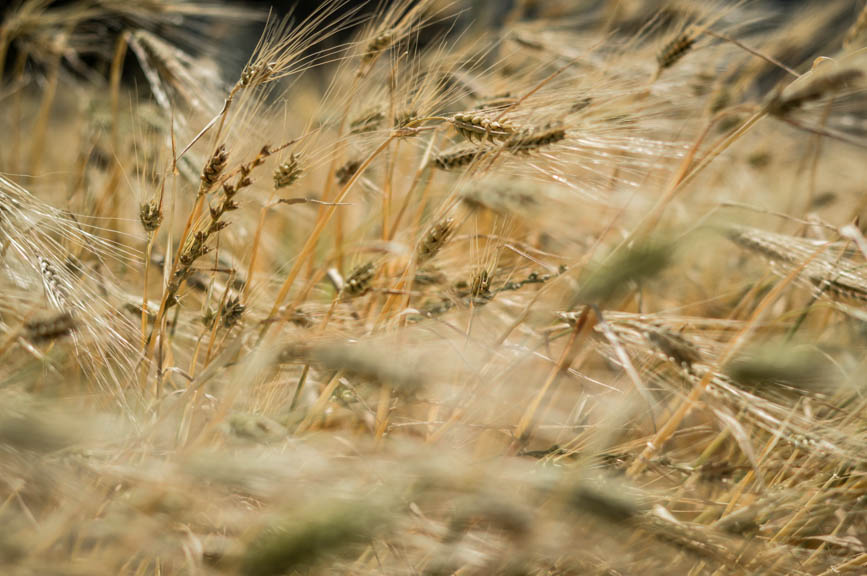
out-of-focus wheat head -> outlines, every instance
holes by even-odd
[[[461,574],[861,574],[867,566],[865,379],[867,116],[866,8],[849,2],[809,2],[785,10],[770,2],[649,0],[466,2],[400,0],[369,5],[330,0],[304,18],[197,0],[19,0],[6,7],[0,27],[0,435],[0,572],[6,574]],[[264,24],[258,43],[244,54],[237,41]]]

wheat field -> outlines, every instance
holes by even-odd
[[[617,0],[324,2],[308,17],[202,0],[14,0],[4,9],[0,39],[0,574],[17,575],[607,575],[866,574],[867,553],[867,8],[861,0],[817,1],[786,6],[764,1]],[[262,34],[250,52],[239,38]]]

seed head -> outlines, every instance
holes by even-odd
[[[494,120],[483,114],[477,113],[457,113],[452,119],[452,124],[457,132],[466,138],[471,141],[476,140],[488,139],[492,142],[498,140],[502,140],[507,138],[515,132],[515,126],[509,122],[501,122]]]
[[[565,129],[560,124],[550,124],[538,129],[527,129],[512,136],[506,143],[507,149],[515,153],[526,153],[557,142],[563,140],[566,135]]]
[[[201,321],[204,326],[208,328],[212,328],[215,320],[216,320],[216,311],[212,308],[209,307],[204,313],[201,318]]]
[[[370,290],[372,281],[374,277],[375,267],[371,261],[354,269],[347,279],[343,288],[342,292],[349,297],[357,297],[365,294]]]
[[[779,93],[772,98],[767,107],[769,114],[780,117],[784,116],[802,107],[806,104],[812,102],[839,91],[862,80],[864,73],[858,69],[844,69],[839,71],[817,77],[804,86],[787,95]]]
[[[184,267],[189,267],[200,257],[208,253],[210,250],[206,244],[209,233],[205,231],[197,231],[186,248],[182,253],[179,260]]]
[[[660,71],[669,68],[678,62],[694,46],[696,39],[693,35],[686,33],[681,33],[663,47],[657,55],[658,66]]]
[[[339,184],[343,185],[347,184],[360,167],[361,162],[357,160],[349,160],[335,172],[335,176],[337,177]]]
[[[53,263],[43,257],[39,257],[40,270],[45,288],[49,298],[55,305],[61,305],[65,300],[67,295],[62,279]]]
[[[365,52],[361,60],[363,64],[368,64],[374,61],[380,53],[387,49],[392,43],[396,35],[394,30],[389,29],[375,36],[368,44]]]
[[[645,335],[649,342],[667,357],[679,365],[688,368],[701,360],[701,356],[692,344],[683,337],[676,333],[661,327],[648,331]]]
[[[274,185],[275,190],[290,186],[299,178],[303,171],[299,163],[299,159],[300,155],[296,155],[292,153],[288,160],[276,168],[273,175]]]
[[[405,109],[396,113],[394,121],[395,124],[395,128],[403,128],[411,122],[417,119],[419,115],[417,110],[409,109]]]
[[[199,195],[206,194],[216,184],[220,176],[227,164],[228,158],[228,154],[224,145],[220,145],[211,157],[205,167],[202,173],[199,191]]]
[[[26,323],[24,335],[27,340],[34,343],[39,343],[54,340],[69,334],[75,327],[75,321],[70,312],[63,312],[50,318],[34,320]]]
[[[245,305],[241,304],[239,295],[227,300],[222,309],[222,323],[224,328],[230,329],[236,325],[240,320],[245,310]]]
[[[154,200],[140,205],[140,220],[145,231],[149,233],[153,232],[158,229],[162,221],[162,213],[158,204]]]
[[[448,217],[435,224],[427,233],[419,247],[418,256],[418,260],[419,264],[431,259],[440,251],[454,231],[455,223],[454,218]]]
[[[437,167],[443,170],[450,170],[466,166],[470,164],[487,152],[487,149],[474,146],[470,147],[463,147],[453,148],[435,156],[434,161]]]
[[[352,133],[357,134],[376,130],[381,124],[385,117],[381,110],[377,108],[374,108],[363,113],[363,114],[351,121],[350,128]]]
[[[275,67],[273,63],[259,62],[245,66],[241,74],[240,85],[245,88],[262,84],[268,80],[274,71]]]

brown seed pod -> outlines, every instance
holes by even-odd
[[[145,231],[149,233],[158,229],[162,221],[162,213],[158,203],[151,201],[140,205],[140,220]]]
[[[454,231],[455,225],[454,218],[448,217],[436,223],[425,235],[419,247],[418,254],[418,260],[419,264],[431,259],[440,251]]]
[[[452,119],[452,124],[457,132],[466,138],[471,141],[487,139],[492,142],[505,139],[515,133],[515,127],[509,122],[502,122],[494,120],[483,114],[477,113],[457,113]]]
[[[264,83],[268,80],[274,71],[274,64],[265,62],[260,62],[246,65],[242,72],[240,80],[240,86],[246,88]]]
[[[395,114],[394,123],[394,128],[402,128],[418,118],[419,114],[417,110],[407,108],[399,111]]]
[[[385,117],[382,111],[378,108],[374,108],[366,111],[350,122],[350,127],[351,133],[356,134],[374,131],[374,130],[378,129]]]
[[[361,59],[363,64],[368,64],[375,60],[380,53],[390,47],[396,36],[396,31],[389,29],[377,35],[369,42]]]
[[[63,281],[53,263],[42,257],[38,257],[39,265],[44,287],[50,300],[56,305],[59,305],[66,301],[67,294]]]
[[[342,293],[349,297],[356,297],[364,295],[370,290],[372,281],[375,273],[375,268],[373,262],[369,262],[354,269],[348,277],[342,290]]]
[[[818,288],[819,290],[827,293],[835,299],[846,300],[851,300],[859,302],[867,302],[867,290],[863,287],[850,283],[843,279],[830,279],[818,277],[814,275],[808,277],[808,281]]]
[[[437,167],[443,170],[451,170],[457,168],[463,167],[470,164],[487,152],[486,148],[472,147],[456,147],[434,156],[434,161]]]
[[[290,186],[299,178],[303,171],[299,163],[300,155],[293,154],[290,155],[289,159],[276,168],[273,175],[274,188],[279,189]]]
[[[223,306],[221,315],[222,319],[223,328],[230,329],[236,325],[240,320],[246,308],[245,305],[241,304],[239,295],[228,300]]]
[[[526,153],[557,142],[563,140],[566,136],[565,128],[558,124],[550,124],[538,129],[528,129],[518,133],[509,138],[506,143],[506,148],[510,151],[516,153]]]
[[[339,184],[343,185],[347,184],[352,177],[358,170],[361,164],[360,160],[351,159],[339,168],[335,173],[337,179]]]
[[[701,360],[701,355],[690,342],[680,335],[664,328],[659,327],[652,330],[648,330],[645,334],[646,339],[657,348],[664,355],[679,366],[690,367]]]
[[[678,35],[664,46],[657,54],[657,62],[660,71],[669,68],[675,64],[687,54],[692,48],[696,41],[696,36],[686,32]]]
[[[74,318],[70,312],[61,312],[60,314],[44,319],[38,319],[27,322],[24,326],[24,336],[29,342],[38,343],[54,340],[64,336],[72,332],[76,324]]]
[[[225,145],[221,145],[216,150],[207,163],[201,175],[201,180],[198,195],[206,194],[216,184],[228,161],[228,154]]]
[[[198,258],[208,253],[210,249],[206,244],[209,234],[205,231],[197,231],[187,245],[181,255],[179,261],[182,266],[187,267],[191,266]]]
[[[501,109],[513,105],[518,102],[518,98],[507,92],[506,92],[499,95],[485,98],[480,98],[477,103],[476,108],[480,110],[485,109],[489,110],[492,109]]]
[[[841,70],[814,78],[805,86],[794,91],[787,95],[780,93],[776,94],[770,101],[767,106],[768,113],[775,116],[782,117],[802,107],[809,102],[813,102],[829,95],[834,94],[847,87],[859,83],[865,74],[860,70],[851,68]]]

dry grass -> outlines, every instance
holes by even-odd
[[[867,46],[863,43],[865,11],[843,0],[779,12],[764,3],[630,0],[517,2],[503,18],[485,1],[458,7],[435,0],[400,0],[365,17],[354,3],[328,2],[305,22],[271,19],[254,53],[241,65],[230,39],[263,15],[198,1],[23,0],[7,10],[0,31],[0,515],[0,573],[13,575],[338,574],[484,575],[659,574],[863,574],[867,569],[867,355],[867,241],[864,236],[867,129]]]

